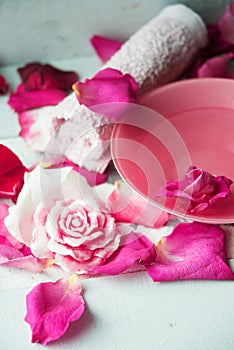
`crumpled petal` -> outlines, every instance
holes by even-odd
[[[234,74],[229,71],[229,64],[230,60],[234,57],[234,53],[225,53],[227,54],[222,54],[218,56],[213,57],[207,60],[198,68],[197,72],[197,76],[200,78],[211,77],[230,78],[234,78]]]
[[[232,185],[233,181],[224,176],[214,176],[206,171],[196,167],[197,166],[190,166],[186,172],[184,179],[177,181],[167,181],[166,185],[158,192],[156,196],[177,197],[182,199],[187,206],[187,212],[190,213],[200,212],[212,205],[218,200],[223,199],[228,199],[231,197],[231,193],[230,186]]]
[[[81,295],[82,290],[80,284],[76,275],[72,275],[69,279],[60,279],[55,282],[40,283],[35,287],[32,290],[26,297],[27,311],[25,321],[30,325],[32,332],[32,342],[34,343],[39,342],[44,345],[52,341],[60,338],[66,331],[70,323],[79,319],[84,311],[84,301]]]
[[[98,35],[94,35],[90,38],[90,42],[94,49],[96,53],[103,63],[107,62],[120,48],[123,44],[122,42],[116,40],[112,40]]]
[[[20,84],[17,89],[16,92],[12,92],[9,97],[8,102],[9,106],[17,113],[22,112],[27,110],[41,107],[46,106],[55,105],[64,99],[67,95],[64,91],[56,89],[49,88],[45,90],[34,90],[30,91],[26,90],[25,86],[24,84]]]
[[[73,89],[75,90],[77,98],[80,104],[83,104],[91,109],[90,107],[101,104],[113,103],[114,102],[137,103],[137,94],[138,86],[133,77],[129,74],[125,74],[115,69],[107,68],[100,71],[91,79],[87,79],[83,82],[79,81],[73,85]]]
[[[4,76],[2,75],[0,75],[0,95],[3,95],[7,93],[9,89],[9,86]]]
[[[217,280],[234,280],[234,275],[227,263],[226,251],[225,232],[218,226],[194,222],[192,223],[183,223],[178,225],[170,235],[162,238],[160,242],[156,246],[157,257],[156,262],[153,266],[147,266],[146,269],[153,280],[158,282],[163,281],[200,279]]]
[[[133,223],[145,226],[147,227],[158,228],[164,225],[168,220],[169,214],[159,209],[141,196],[135,191],[130,188],[130,186],[123,182],[117,181],[115,182],[116,187],[110,195],[108,199],[112,214],[116,221],[128,223]]]
[[[0,157],[1,161],[0,166],[0,198],[9,198],[15,201],[23,185],[24,181],[24,175],[27,170],[23,165],[19,158],[8,148],[0,143]]]
[[[86,178],[87,181],[90,186],[93,186],[101,184],[106,182],[108,177],[107,173],[102,174],[97,172],[87,170],[87,169],[80,167],[69,160],[65,157],[60,157],[56,158],[44,159],[42,164],[44,168],[52,169],[59,168],[67,167],[71,167],[81,175]]]
[[[231,51],[232,47],[232,44],[231,44],[225,40],[221,33],[218,25],[214,24],[211,24],[207,25],[207,26],[209,41],[209,43],[206,49],[207,52],[209,57],[214,54],[216,55],[224,52]]]
[[[44,90],[49,89],[70,90],[72,89],[72,85],[78,80],[78,76],[76,72],[72,71],[64,71],[56,68],[51,65],[47,64],[42,64],[38,62],[34,62],[25,65],[25,66],[18,68],[18,72],[21,78],[21,80],[25,87],[25,90]]]
[[[223,15],[222,16],[219,21],[219,28],[223,38],[228,42],[232,44],[234,44],[234,3],[231,3],[227,8]]]
[[[139,264],[144,265],[149,265],[155,262],[156,258],[156,253],[154,245],[148,238],[143,235],[133,232],[124,237],[120,247],[106,260],[104,264],[89,270],[89,275],[95,275],[99,274],[108,275],[117,275],[129,269],[135,265]]]

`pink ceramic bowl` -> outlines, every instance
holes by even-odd
[[[159,207],[176,215],[211,223],[234,223],[234,183],[231,187],[232,193],[231,199],[221,201],[202,212],[192,215],[187,215],[187,208],[188,202],[185,206],[180,200],[170,199],[155,196],[167,180],[176,181],[183,178],[188,166],[194,165],[208,171],[214,175],[224,175],[234,181],[234,81],[226,79],[205,78],[203,79],[194,79],[176,82],[154,90],[144,95],[140,101],[142,106],[137,107],[115,126],[111,143],[112,156],[116,166],[122,178],[138,192]]]

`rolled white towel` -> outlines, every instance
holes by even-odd
[[[107,63],[105,67],[115,68],[125,73],[130,73],[139,85],[139,95],[157,86],[165,84],[177,78],[188,66],[200,48],[207,44],[207,34],[206,27],[201,18],[189,8],[183,5],[174,5],[164,8],[162,12],[134,34]],[[29,132],[23,134],[28,146],[38,151],[45,151],[55,154],[64,155],[69,159],[77,164],[90,170],[103,172],[111,159],[108,140],[111,134],[111,127],[106,126],[108,119],[93,112],[83,105],[79,105],[74,92],[55,107],[49,107],[25,112],[23,117],[31,119]]]
[[[164,8],[161,13],[140,29],[133,35],[129,39],[121,48],[109,61],[106,66],[117,69],[124,73],[130,73],[139,85],[139,95],[154,88],[172,81],[176,79],[188,66],[198,51],[200,49],[206,45],[208,40],[206,27],[199,15],[184,5],[179,4]]]

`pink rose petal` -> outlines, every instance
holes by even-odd
[[[119,41],[115,40],[113,40],[97,35],[93,35],[90,39],[90,43],[91,43],[95,51],[98,56],[102,61],[104,63],[107,61],[119,50],[123,43]]]
[[[16,268],[24,269],[33,272],[40,272],[55,263],[55,259],[39,259],[33,256],[31,250],[22,243],[18,241],[15,237],[13,237],[7,229],[4,223],[4,219],[8,216],[8,205],[4,204],[5,203],[0,203],[0,265],[4,265]]]
[[[81,295],[81,290],[82,290],[76,275],[72,275],[69,279],[59,279],[54,283],[50,282],[38,284],[26,297],[27,309],[25,320],[30,325],[32,332],[32,342],[34,343],[39,342],[44,345],[52,341],[60,338],[66,331],[70,323],[79,319],[84,311],[84,301]]]
[[[64,99],[67,95],[64,91],[56,89],[48,88],[50,89],[42,90],[28,91],[23,84],[20,84],[17,89],[16,92],[12,92],[9,97],[8,103],[11,108],[17,113],[36,108],[46,106],[55,105]]]
[[[234,275],[227,263],[226,253],[225,232],[217,226],[193,222],[194,223],[187,223],[179,224],[169,236],[163,237],[156,247],[157,257],[155,265],[147,267],[147,270],[153,281],[189,280],[196,279],[221,280],[234,280]]]
[[[228,62],[234,57],[234,53],[226,53],[228,54],[224,54],[217,56],[213,57],[207,60],[198,68],[197,72],[197,76],[200,78],[211,77],[230,78],[234,78],[234,74],[231,74],[228,70]]]
[[[146,237],[133,232],[127,236],[123,238],[122,244],[105,262],[104,264],[89,270],[89,275],[95,275],[99,274],[110,275],[117,275],[127,270],[137,264],[145,265],[149,265],[155,262],[156,258],[156,254],[154,244]]]
[[[109,118],[113,120],[117,120],[121,115],[124,103],[137,103],[137,94],[138,86],[133,77],[129,74],[125,74],[115,69],[107,68],[100,71],[91,79],[87,79],[83,82],[78,82],[72,86],[75,91],[77,98],[80,104],[83,104],[93,110],[97,113],[106,115]],[[94,106],[105,104],[107,105],[103,110],[99,110]],[[117,102],[121,102],[123,103],[118,105]],[[106,104],[114,103],[111,106]],[[107,114],[105,113],[105,109],[106,109]]]
[[[69,160],[65,157],[60,157],[56,158],[44,159],[45,164],[46,164],[45,168],[50,169],[60,168],[67,167],[71,167],[81,175],[86,178],[87,181],[90,186],[93,186],[101,184],[106,182],[108,176],[107,173],[102,174],[97,172],[87,170],[87,169],[80,167]]]
[[[232,44],[234,44],[234,3],[231,3],[227,8],[225,12],[222,16],[219,21],[219,28],[223,38],[228,42]]]
[[[232,47],[232,45],[224,39],[218,25],[214,24],[209,24],[207,27],[209,39],[209,43],[206,49],[207,52],[209,56],[214,55],[214,54],[217,55],[217,54],[229,51],[231,51]]]
[[[184,179],[177,181],[167,181],[166,185],[158,192],[157,196],[162,195],[168,197],[176,197],[180,198],[188,205],[187,209],[188,213],[200,212],[212,205],[219,200],[224,199],[228,200],[231,196],[231,192],[230,187],[232,185],[233,181],[224,176],[214,176],[206,171],[196,167],[197,166],[190,166],[186,172]]]
[[[23,185],[24,179],[24,174],[27,170],[17,156],[8,148],[0,143],[0,156],[1,160],[0,169],[0,198],[10,198],[15,201]]]
[[[0,95],[3,95],[7,93],[9,89],[9,86],[4,76],[2,75],[0,75]]]
[[[112,215],[116,220],[120,222],[133,223],[141,225],[148,227],[157,228],[163,226],[168,220],[169,214],[163,211],[162,211],[146,200],[135,191],[130,188],[125,182],[116,181],[116,189],[112,192],[108,198],[108,201],[111,209]]]
[[[19,242],[16,238],[11,235],[7,229],[4,223],[5,218],[7,217],[9,213],[8,208],[9,210],[9,206],[6,204],[0,202],[0,237],[1,241],[0,244],[2,244],[12,246],[18,249],[22,248],[23,247],[23,243]],[[6,240],[3,239],[5,238]]]
[[[31,254],[27,254],[30,252],[26,251],[25,253],[23,248],[22,250],[6,245],[0,245],[0,265],[4,265],[9,266],[15,268],[23,269],[29,271],[37,273],[43,271],[47,268],[55,263],[55,260],[51,259],[39,259],[35,257]]]
[[[222,229],[226,232],[226,243],[227,247],[226,248],[227,254],[227,258],[230,259],[234,259],[234,225],[222,225]]]
[[[78,80],[78,76],[76,72],[72,71],[63,71],[52,66],[48,64],[42,64],[38,62],[33,62],[19,68],[18,72],[25,87],[25,90],[45,90],[50,89],[67,90],[71,90],[74,83]]]

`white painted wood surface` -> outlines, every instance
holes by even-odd
[[[106,277],[86,280],[82,281],[87,308],[86,312],[79,321],[72,324],[64,338],[48,347],[57,350],[157,350],[234,350],[234,344],[234,282],[201,281],[164,283],[160,284],[153,283],[145,272],[115,277]],[[61,68],[77,70],[82,78],[93,75],[101,64],[95,57],[81,57],[92,53],[92,49],[87,44],[88,39],[92,34],[97,33],[121,39],[125,39],[141,25],[156,14],[165,5],[177,1],[156,0],[104,0],[100,1],[62,0],[0,0],[0,65],[35,60],[49,61]],[[57,271],[38,275],[5,267],[0,267],[0,350],[23,350],[42,349],[41,345],[30,345],[30,328],[23,320],[25,313],[25,296],[37,282],[47,280],[54,280],[59,277]],[[29,152],[17,137],[19,129],[16,116],[6,105],[7,97],[0,97],[0,140],[14,149],[26,164],[37,158],[35,154]],[[211,22],[216,20],[229,1],[213,0],[180,1],[190,5],[206,19]],[[13,88],[18,82],[16,71],[18,65],[11,67],[0,67],[0,73],[5,75]],[[72,60],[54,61],[55,59],[72,57]]]
[[[25,61],[40,60],[45,61],[57,59],[62,59],[78,57],[82,57],[93,53],[91,46],[87,44],[89,39],[93,34],[100,34],[121,40],[125,40],[142,25],[159,13],[164,6],[180,2],[189,6],[196,11],[208,22],[216,22],[220,15],[231,0],[117,0],[66,0],[0,0],[0,21],[1,25],[0,38],[0,65],[7,65]]]

